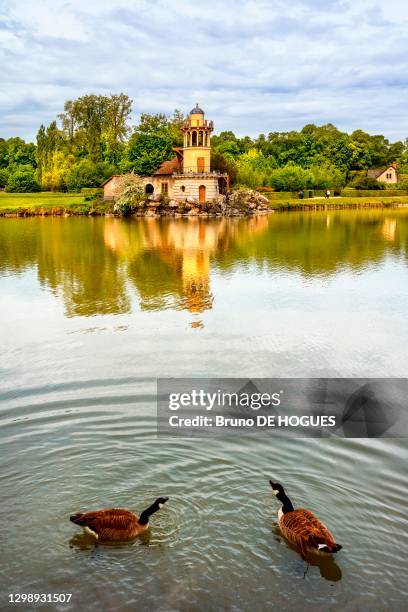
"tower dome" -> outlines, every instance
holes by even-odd
[[[197,102],[195,108],[194,108],[190,111],[190,115],[195,114],[200,114],[204,115],[204,111],[198,106],[198,103]]]

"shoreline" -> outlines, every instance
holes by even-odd
[[[269,201],[269,209],[237,211],[232,212],[205,212],[197,209],[182,213],[166,210],[157,212],[152,210],[133,213],[126,218],[187,218],[191,217],[206,218],[250,218],[256,216],[282,212],[317,212],[339,210],[378,209],[389,209],[408,208],[408,195],[388,198],[368,199],[358,198],[349,199],[337,198],[329,202],[296,201],[286,202],[280,202],[278,206],[276,201]],[[114,211],[114,207],[112,202],[95,203],[83,201],[85,202],[65,205],[43,206],[34,205],[21,207],[0,207],[0,217],[7,218],[54,217],[103,217],[125,218]]]

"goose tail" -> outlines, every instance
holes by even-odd
[[[331,545],[332,544],[328,544],[324,543],[326,544],[318,544],[318,548],[317,546],[319,552],[324,552],[333,554],[338,552],[338,551],[342,549],[342,545],[336,543]]]

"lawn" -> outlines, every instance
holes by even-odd
[[[300,198],[293,199],[289,198],[286,200],[275,200],[270,198],[271,208],[278,210],[302,209],[328,206],[331,207],[350,207],[389,206],[408,205],[408,195],[402,195],[399,196],[365,197],[333,197],[328,200],[324,198],[298,199]]]
[[[49,192],[27,193],[7,193],[1,190],[0,195],[0,216],[13,216],[50,215],[62,215],[66,214],[81,215],[85,215],[104,214],[108,212],[112,212],[112,203],[98,201],[98,198],[94,199],[89,199],[85,193],[67,193]]]
[[[15,209],[26,209],[52,207],[60,206],[67,207],[84,203],[84,195],[77,193],[60,193],[50,192],[28,193],[7,193],[4,191],[0,191],[0,209],[6,209],[10,210]]]

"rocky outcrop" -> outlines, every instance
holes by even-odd
[[[190,197],[183,201],[165,198],[159,195],[150,195],[147,200],[139,205],[134,213],[137,216],[201,216],[205,217],[214,216],[243,217],[258,214],[266,214],[271,211],[269,200],[257,191],[249,189],[241,189],[232,191],[225,195],[219,195],[210,202],[199,203],[197,199]]]

